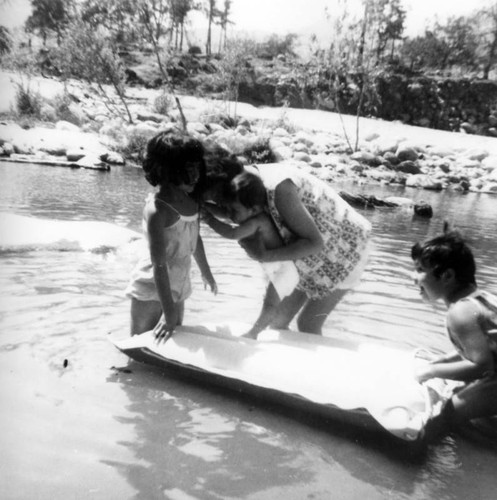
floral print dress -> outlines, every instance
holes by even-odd
[[[295,264],[299,274],[299,282],[296,288],[306,293],[310,299],[322,299],[337,289],[348,289],[356,284],[366,263],[370,247],[371,225],[366,219],[345,202],[333,188],[323,181],[296,167],[270,164],[256,166],[267,191],[269,211],[286,245],[296,238],[284,223],[275,205],[275,192],[277,185],[289,178],[295,185],[301,200],[313,219],[324,240],[324,248],[318,253],[296,260]]]

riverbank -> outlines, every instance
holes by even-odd
[[[190,132],[204,141],[217,143],[249,162],[265,161],[294,163],[329,181],[346,178],[362,183],[397,184],[433,190],[452,189],[462,191],[497,193],[497,138],[486,137],[428,129],[391,122],[360,118],[358,131],[356,117],[323,111],[301,109],[256,107],[247,104],[217,101],[187,96],[178,96]],[[73,116],[77,117],[78,124],[62,120],[38,122],[29,128],[19,126],[12,112],[15,107],[18,85],[26,85],[25,77],[0,72],[0,113],[6,118],[0,126],[0,153],[4,159],[12,161],[28,161],[53,163],[73,167],[108,169],[112,166],[135,160],[148,139],[160,130],[176,128],[180,123],[180,115],[171,102],[158,113],[158,100],[165,99],[162,91],[135,87],[127,89],[128,104],[133,123],[114,116],[97,93],[90,91],[79,82],[70,82],[65,85],[55,79],[31,78],[29,88],[45,99],[48,106],[63,95],[70,97]],[[358,148],[353,152],[356,141],[356,132]]]

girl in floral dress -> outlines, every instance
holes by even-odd
[[[248,167],[230,181],[231,196],[237,200],[239,209],[262,205],[272,217],[285,245],[275,248],[266,248],[261,237],[250,238],[242,243],[249,256],[261,262],[294,261],[300,277],[295,290],[280,302],[271,324],[273,328],[287,329],[291,320],[298,314],[297,326],[300,331],[321,334],[323,323],[348,290],[358,283],[369,254],[371,230],[371,224],[343,200],[333,188],[323,181],[295,167],[280,164],[276,165],[267,164],[254,167]],[[265,303],[274,300],[274,287],[269,283],[266,293]],[[257,337],[257,331],[253,329],[250,336]],[[239,176],[244,176],[243,183],[238,180]]]

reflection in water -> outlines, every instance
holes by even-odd
[[[133,377],[122,380],[114,374],[109,379],[120,384],[128,396],[130,403],[127,409],[134,417],[120,423],[133,426],[137,439],[126,444],[133,452],[139,465],[112,463],[140,493],[139,498],[155,498],[158,493],[176,490],[188,496],[179,498],[275,498],[288,491],[289,498],[300,498],[315,494],[320,498],[361,498],[358,491],[370,498],[383,498],[394,493],[394,498],[429,499],[443,499],[462,498],[449,486],[462,475],[461,456],[455,439],[450,436],[442,438],[421,454],[398,448],[382,436],[362,435],[349,426],[316,418],[304,417],[297,412],[249,398],[238,398],[228,391],[191,384],[170,374],[164,375],[157,369],[130,361],[127,368],[133,371]],[[340,496],[335,495],[340,484]]]
[[[270,487],[286,486],[292,483],[312,482],[312,470],[307,469],[305,461],[286,432],[276,431],[253,418],[258,413],[245,403],[205,387],[201,389],[170,377],[165,378],[156,370],[130,362],[134,375],[132,382],[121,383],[130,400],[128,410],[136,416],[126,423],[135,426],[137,438],[133,443],[127,443],[139,461],[148,465],[132,466],[119,466],[121,471],[145,498],[153,498],[160,492],[174,487],[195,498],[240,498]]]
[[[416,460],[376,437],[364,438],[354,430],[334,423],[322,424],[279,408],[161,375],[156,369],[129,362],[130,373],[113,370],[109,377],[110,359],[126,360],[107,342],[106,333],[128,329],[128,303],[123,294],[134,259],[133,249],[127,247],[106,254],[40,251],[0,255],[0,358],[25,353],[25,366],[44,365],[56,380],[71,375],[85,381],[76,390],[86,412],[100,422],[106,416],[113,426],[96,433],[81,418],[79,432],[84,436],[88,460],[74,460],[72,447],[58,449],[58,462],[50,462],[51,453],[43,453],[44,461],[34,463],[18,489],[24,492],[28,484],[38,489],[40,498],[52,498],[34,478],[57,477],[56,463],[67,458],[67,471],[77,476],[88,470],[90,462],[105,464],[136,490],[136,498],[206,499],[233,498],[261,499],[265,498],[414,499],[487,499],[495,497],[497,482],[495,474],[496,452],[467,437],[449,436],[434,443]],[[497,294],[496,245],[497,197],[473,194],[432,193],[379,186],[368,188],[366,194],[407,196],[433,204],[435,215],[432,220],[418,219],[405,209],[364,211],[373,224],[376,246],[361,284],[342,301],[325,325],[325,333],[411,348],[422,345],[438,352],[448,347],[441,305],[433,308],[422,303],[411,279],[410,245],[440,232],[444,218],[454,221],[471,239],[476,255],[480,285]],[[148,188],[139,171],[124,169],[105,173],[0,165],[0,211],[65,220],[106,220],[139,231],[141,206]],[[197,269],[193,271],[194,294],[187,304],[186,319],[192,323],[227,321],[235,316],[250,321],[257,316],[265,281],[258,265],[247,259],[239,247],[204,230],[204,242],[221,292],[216,297],[204,289]],[[37,399],[18,416],[21,421],[40,410]],[[114,442],[106,440],[107,451],[102,452],[102,434],[127,436]],[[72,423],[57,413],[62,431],[69,437]],[[21,390],[13,407],[25,408]],[[115,481],[115,475],[104,469],[105,481]],[[122,391],[122,400],[107,397]],[[59,432],[43,424],[44,432]],[[366,188],[352,186],[351,193]],[[33,385],[37,382],[37,373],[32,374]]]

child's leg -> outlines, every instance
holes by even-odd
[[[183,324],[184,314],[184,301],[179,301],[181,302],[177,302],[176,305],[178,313],[178,326]]]
[[[157,324],[162,314],[162,310],[160,302],[156,301],[142,301],[132,297],[131,300],[131,335],[137,335],[153,329]]]
[[[497,415],[497,376],[480,380],[470,384],[459,391],[452,397],[452,401],[453,410],[449,416],[455,423],[460,423],[474,418]]]
[[[297,324],[299,331],[314,334],[322,334],[322,326],[330,313],[336,306],[347,292],[347,290],[336,289],[325,298],[314,300],[308,300],[304,306],[297,319]]]
[[[306,302],[307,298],[304,292],[296,289],[289,295],[284,298],[279,305],[273,318],[270,324],[271,327],[277,329],[288,329],[290,323],[299,310]]]
[[[252,338],[257,338],[257,335],[268,326],[275,315],[280,301],[279,296],[271,282],[266,290],[266,294],[263,303],[262,309],[253,327],[245,334],[242,336]]]

